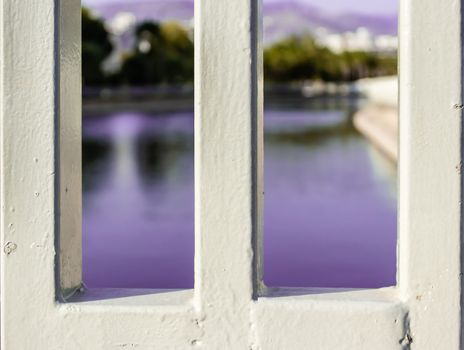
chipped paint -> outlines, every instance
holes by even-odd
[[[7,242],[4,247],[4,249],[3,249],[6,256],[8,256],[14,252],[17,248],[17,244],[13,242]]]

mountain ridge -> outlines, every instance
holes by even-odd
[[[376,15],[368,15],[354,12],[337,14],[325,12],[315,6],[295,1],[265,3],[263,7],[264,28],[266,41],[273,41],[285,36],[307,32],[313,32],[319,28],[324,28],[333,33],[341,33],[355,30],[360,27],[366,27],[373,35],[397,35],[398,20],[396,14]],[[153,1],[149,0],[138,0],[130,2],[106,3],[91,7],[101,16],[108,21],[121,12],[131,12],[138,21],[149,20],[163,20],[176,19],[186,24],[191,24],[194,8],[193,2],[188,0]]]

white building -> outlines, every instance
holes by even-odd
[[[348,51],[388,52],[392,52],[397,50],[398,44],[397,36],[385,35],[374,36],[367,28],[359,27],[356,31],[352,32],[338,33],[332,33],[324,28],[318,28],[315,33],[318,43],[328,48],[337,53]]]

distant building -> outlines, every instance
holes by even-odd
[[[381,35],[376,37],[375,41],[375,45],[376,45],[378,51],[385,52],[396,52],[398,49],[398,38],[397,36],[387,35]]]
[[[322,45],[337,53],[348,51],[356,51],[379,52],[385,53],[390,52],[395,52],[398,47],[398,40],[396,36],[388,35],[381,35],[375,36],[366,28],[360,26],[356,31],[352,32],[338,33],[332,33],[324,28],[319,28],[315,31],[316,39],[320,45]]]

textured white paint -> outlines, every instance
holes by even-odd
[[[256,46],[252,47],[255,30],[253,19],[258,16],[251,0],[228,1],[203,0],[196,1],[195,38],[197,70],[196,75],[196,268],[196,304],[201,316],[201,326],[204,333],[202,344],[207,349],[249,349],[253,343],[250,316],[254,286],[253,275],[253,234],[256,228],[254,213],[256,175],[254,169],[258,139],[253,134],[262,116],[257,111]]]
[[[278,293],[272,293],[274,297],[261,299],[255,304],[253,321],[257,329],[260,349],[335,349],[339,350],[350,349],[402,349],[401,343],[407,331],[405,325],[405,309],[397,297],[396,290],[392,289],[369,291],[301,290],[283,290]]]
[[[259,256],[261,242],[262,164],[262,137],[261,74],[257,19],[259,10],[254,0],[196,0],[196,225],[195,291],[95,290],[77,294],[66,303],[56,301],[80,286],[80,163],[79,2],[75,0],[58,1],[48,0],[3,0],[0,6],[1,34],[1,231],[1,295],[2,349],[246,349],[459,349],[460,320],[461,122],[461,16],[459,3],[454,0],[412,0],[403,2],[401,33],[401,127],[400,178],[401,182],[399,287],[382,290],[353,291],[289,289],[267,290],[260,281],[262,261]],[[59,284],[55,275],[55,262],[60,268]],[[55,245],[59,254],[55,260]]]
[[[1,180],[2,230],[1,240],[2,250],[1,270],[2,338],[2,349],[32,349],[34,338],[47,337],[52,331],[51,317],[55,296],[54,260],[55,208],[55,127],[54,26],[54,4],[52,0],[37,1],[29,0],[19,2],[6,0],[1,2],[2,12],[1,70],[2,100]],[[9,244],[17,248],[6,255],[4,248]],[[29,340],[19,336],[19,332],[32,335]],[[46,327],[38,327],[45,322]],[[43,344],[39,339],[37,344]]]
[[[461,37],[462,15],[461,2],[454,0],[416,0],[401,2],[400,83],[400,155],[399,159],[400,185],[399,221],[400,225],[399,264],[399,284],[402,294],[402,298],[410,310],[411,334],[416,349],[458,349],[460,345],[461,319],[461,257],[462,235],[461,231],[462,169],[462,41]]]

